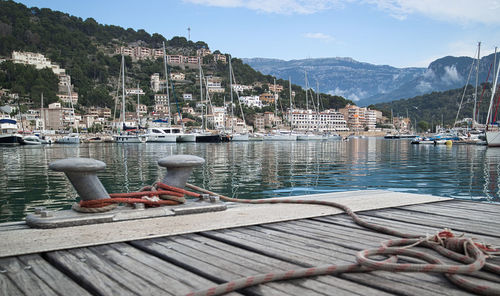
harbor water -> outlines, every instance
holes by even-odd
[[[500,202],[500,149],[469,145],[455,145],[450,147],[443,145],[411,145],[409,140],[388,140],[380,138],[368,138],[341,141],[267,142],[193,143],[168,144],[164,143],[129,144],[103,143],[86,143],[78,145],[63,145],[0,147],[0,222],[17,221],[21,220],[36,207],[43,206],[50,209],[69,209],[77,199],[77,194],[63,173],[48,170],[49,163],[55,160],[71,157],[84,157],[97,159],[106,163],[107,168],[97,174],[109,193],[136,191],[159,180],[165,173],[165,169],[157,165],[158,159],[175,154],[189,154],[203,157],[207,162],[195,170],[189,182],[213,191],[233,197],[252,199],[367,189],[378,189],[435,195],[460,199],[493,202]]]

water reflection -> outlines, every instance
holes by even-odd
[[[49,162],[69,157],[88,157],[105,161],[107,169],[98,174],[108,192],[120,192],[135,191],[160,179],[166,171],[156,164],[160,158],[175,154],[188,154],[200,156],[206,160],[205,165],[196,169],[190,181],[213,191],[240,198],[257,198],[364,189],[381,189],[447,196],[457,198],[500,202],[500,150],[478,146],[442,146],[412,145],[407,141],[368,138],[351,140],[347,142],[243,142],[212,144],[194,143],[172,144],[139,144],[121,145],[105,143],[83,144],[79,146],[58,145],[37,147],[0,147],[0,222],[19,220],[39,205],[54,209],[68,209],[78,196],[63,173],[48,170]]]

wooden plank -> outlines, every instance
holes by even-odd
[[[286,270],[292,268],[290,264],[276,260],[266,260],[269,258],[259,258],[250,252],[243,250],[235,250],[229,246],[224,246],[224,249],[215,248],[211,245],[197,241],[193,234],[188,236],[180,236],[169,238],[165,238],[155,239],[155,244],[143,244],[143,246],[160,253],[165,257],[174,262],[182,263],[184,267],[189,266],[189,269],[196,270],[207,278],[211,277],[216,281],[220,283],[236,279],[244,276],[248,276],[274,270]],[[281,290],[282,293],[292,295],[303,295],[309,292],[305,289],[288,282],[284,283],[286,287],[277,288],[275,283],[266,284],[259,288],[265,295],[272,293],[274,294]],[[252,291],[257,288],[253,287],[248,290]],[[283,268],[283,265],[288,266],[288,268]]]
[[[186,265],[191,269],[196,269],[204,273],[208,273],[213,276],[217,275],[219,281],[226,281],[245,276],[260,273],[279,270],[281,271],[298,268],[295,265],[257,254],[211,239],[199,236],[190,235],[181,237],[182,239],[171,238],[159,239],[145,241],[135,242],[132,244],[142,243],[145,247],[153,249],[172,260],[181,262]],[[309,295],[315,294],[322,295],[326,293],[320,287],[327,287],[328,294],[335,292],[346,294],[345,286],[353,287],[353,284],[336,278],[330,280],[328,276],[311,279],[304,279],[291,281],[271,283],[248,289],[253,293],[260,295],[266,295],[269,293],[284,295]],[[360,286],[355,284],[358,290],[365,294],[380,294],[380,291]],[[347,294],[356,294],[354,291]],[[312,290],[311,287],[317,287]]]
[[[48,285],[52,290],[57,292],[58,295],[91,295],[71,279],[67,276],[48,263],[48,262],[38,255],[24,255],[17,258],[26,266],[30,266],[30,270],[38,277],[38,281],[42,281]]]
[[[260,205],[239,205],[222,212],[217,212],[146,219],[138,221],[127,221],[51,229],[23,229],[21,235],[15,231],[0,232],[0,257],[4,257],[18,255],[97,245],[189,233],[274,222],[284,221],[342,213],[341,210],[327,206],[296,204],[262,204]],[[345,192],[289,197],[289,199],[306,199],[333,200],[346,205],[357,211],[447,200],[445,198],[423,195],[371,190],[367,191]]]
[[[479,234],[496,238],[500,238],[500,229],[489,223],[482,221],[476,221],[472,219],[463,219],[444,216],[432,213],[408,212],[403,212],[399,210],[383,210],[379,211],[373,211],[363,214],[385,219],[394,220],[435,227],[440,229],[449,228],[457,231],[475,234]]]
[[[453,208],[468,211],[476,211],[488,213],[493,214],[497,214],[499,211],[500,203],[486,202],[467,201],[459,200],[455,200],[443,203],[436,203],[436,205]]]
[[[172,295],[182,295],[187,294],[191,291],[213,286],[214,283],[158,258],[137,249],[127,244],[120,243],[111,245],[93,247],[89,249],[105,257],[113,263],[127,271],[134,276],[135,281],[153,282],[156,286]]]
[[[0,295],[25,295],[16,285],[6,274],[7,270],[3,269],[1,269],[0,276]],[[2,268],[1,262],[4,259],[0,259],[0,268]]]
[[[210,232],[210,235],[223,238],[226,241],[233,241],[236,245],[240,246],[245,244],[258,252],[269,254],[274,254],[274,258],[290,258],[290,262],[299,263],[303,266],[312,266],[337,263],[343,264],[342,259],[336,258],[337,253],[331,253],[328,261],[324,262],[324,255],[315,248],[304,250],[303,248],[295,249],[291,246],[286,246],[270,243],[270,239],[264,236],[260,235],[255,231],[249,231],[248,227],[243,229],[221,230]],[[409,293],[413,295],[435,295],[436,293],[452,295],[457,294],[458,290],[447,282],[442,276],[438,275],[422,274],[409,274],[382,272],[376,272],[377,278],[367,277],[366,279],[370,284],[370,286],[382,290],[394,293]],[[364,277],[367,275],[360,275],[342,274],[341,278],[352,280],[365,284]],[[296,238],[291,234],[287,240],[294,243]],[[248,236],[241,236],[241,233],[248,233]],[[423,285],[427,287],[423,290],[419,287]],[[296,254],[303,254],[300,258]]]
[[[137,282],[132,278],[128,272],[116,266],[110,262],[98,257],[90,251],[85,249],[74,249],[72,250],[51,252],[46,255],[50,260],[74,279],[78,281],[81,285],[93,294],[104,295],[135,295],[143,293],[148,295],[152,292],[160,293],[157,289],[153,289],[151,285],[147,285],[142,282]],[[162,290],[161,293],[166,293]]]
[[[472,217],[474,221],[478,221],[487,222],[495,227],[500,227],[500,221],[495,220],[491,220],[492,214],[498,214],[500,211],[500,206],[498,207],[493,206],[490,208],[498,210],[494,213],[487,211],[477,211],[471,208],[472,209],[465,209],[467,210],[445,206],[436,203],[436,204],[419,205],[407,206],[398,208],[398,209],[410,211],[414,212],[427,213],[432,213],[441,216],[457,218],[468,220]]]
[[[5,279],[2,282],[7,283],[7,277],[11,284],[5,287],[11,290],[14,285],[23,295],[58,295],[56,292],[35,274],[32,269],[33,267],[25,264],[15,257],[9,257],[0,259],[0,269],[7,271],[0,276]],[[16,292],[16,288],[11,291],[14,295]],[[8,293],[2,295],[10,295],[10,291]]]

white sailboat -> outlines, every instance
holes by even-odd
[[[306,133],[302,133],[297,135],[297,140],[300,141],[322,140],[323,138],[322,136],[314,133],[310,131],[310,122],[311,120],[309,112],[308,95],[308,85],[307,72],[305,72],[305,84],[306,104],[306,111],[307,129]],[[314,101],[312,98],[313,102],[313,106],[314,105]],[[316,122],[319,124],[319,121]]]
[[[115,142],[120,143],[145,143],[145,138],[137,134],[137,132],[132,132],[128,131],[125,122],[125,63],[123,53],[122,55],[121,69],[122,73],[122,110],[121,114],[122,132],[113,136]]]
[[[486,137],[486,140],[488,147],[500,147],[500,137],[499,120],[493,117],[493,111],[492,113],[495,98],[495,94],[497,87],[497,83],[500,70],[500,65],[497,69],[496,74],[494,78],[494,82],[493,87],[491,93],[490,103],[486,120],[486,129],[485,133]],[[496,56],[496,47],[495,49],[495,58]]]
[[[293,129],[292,124],[292,114],[293,116],[292,99],[291,80],[289,77],[289,87],[290,105],[289,114],[290,130],[275,130],[270,133],[263,136],[263,140],[266,141],[296,141],[297,139],[297,135],[292,132]]]
[[[55,140],[55,143],[60,144],[78,144],[80,143],[80,139],[78,131],[78,127],[77,126],[76,133],[70,133],[66,135],[61,138]],[[74,124],[75,118],[74,108],[72,100],[72,97],[71,90],[69,82],[67,85],[70,103],[72,111],[73,124]]]
[[[240,133],[234,131],[234,127],[233,96],[233,88],[232,84],[234,76],[232,69],[231,60],[231,56],[229,56],[229,71],[230,87],[231,109],[231,141],[249,141],[249,137],[248,132],[244,132]],[[238,93],[237,94],[238,102],[240,107],[241,115],[242,113],[243,122],[245,123],[244,115]],[[245,125],[245,130],[246,128],[246,123]]]

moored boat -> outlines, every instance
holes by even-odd
[[[12,119],[8,115],[4,115],[0,120],[0,145],[19,145],[23,143],[23,137],[17,132],[18,128],[16,120]]]

